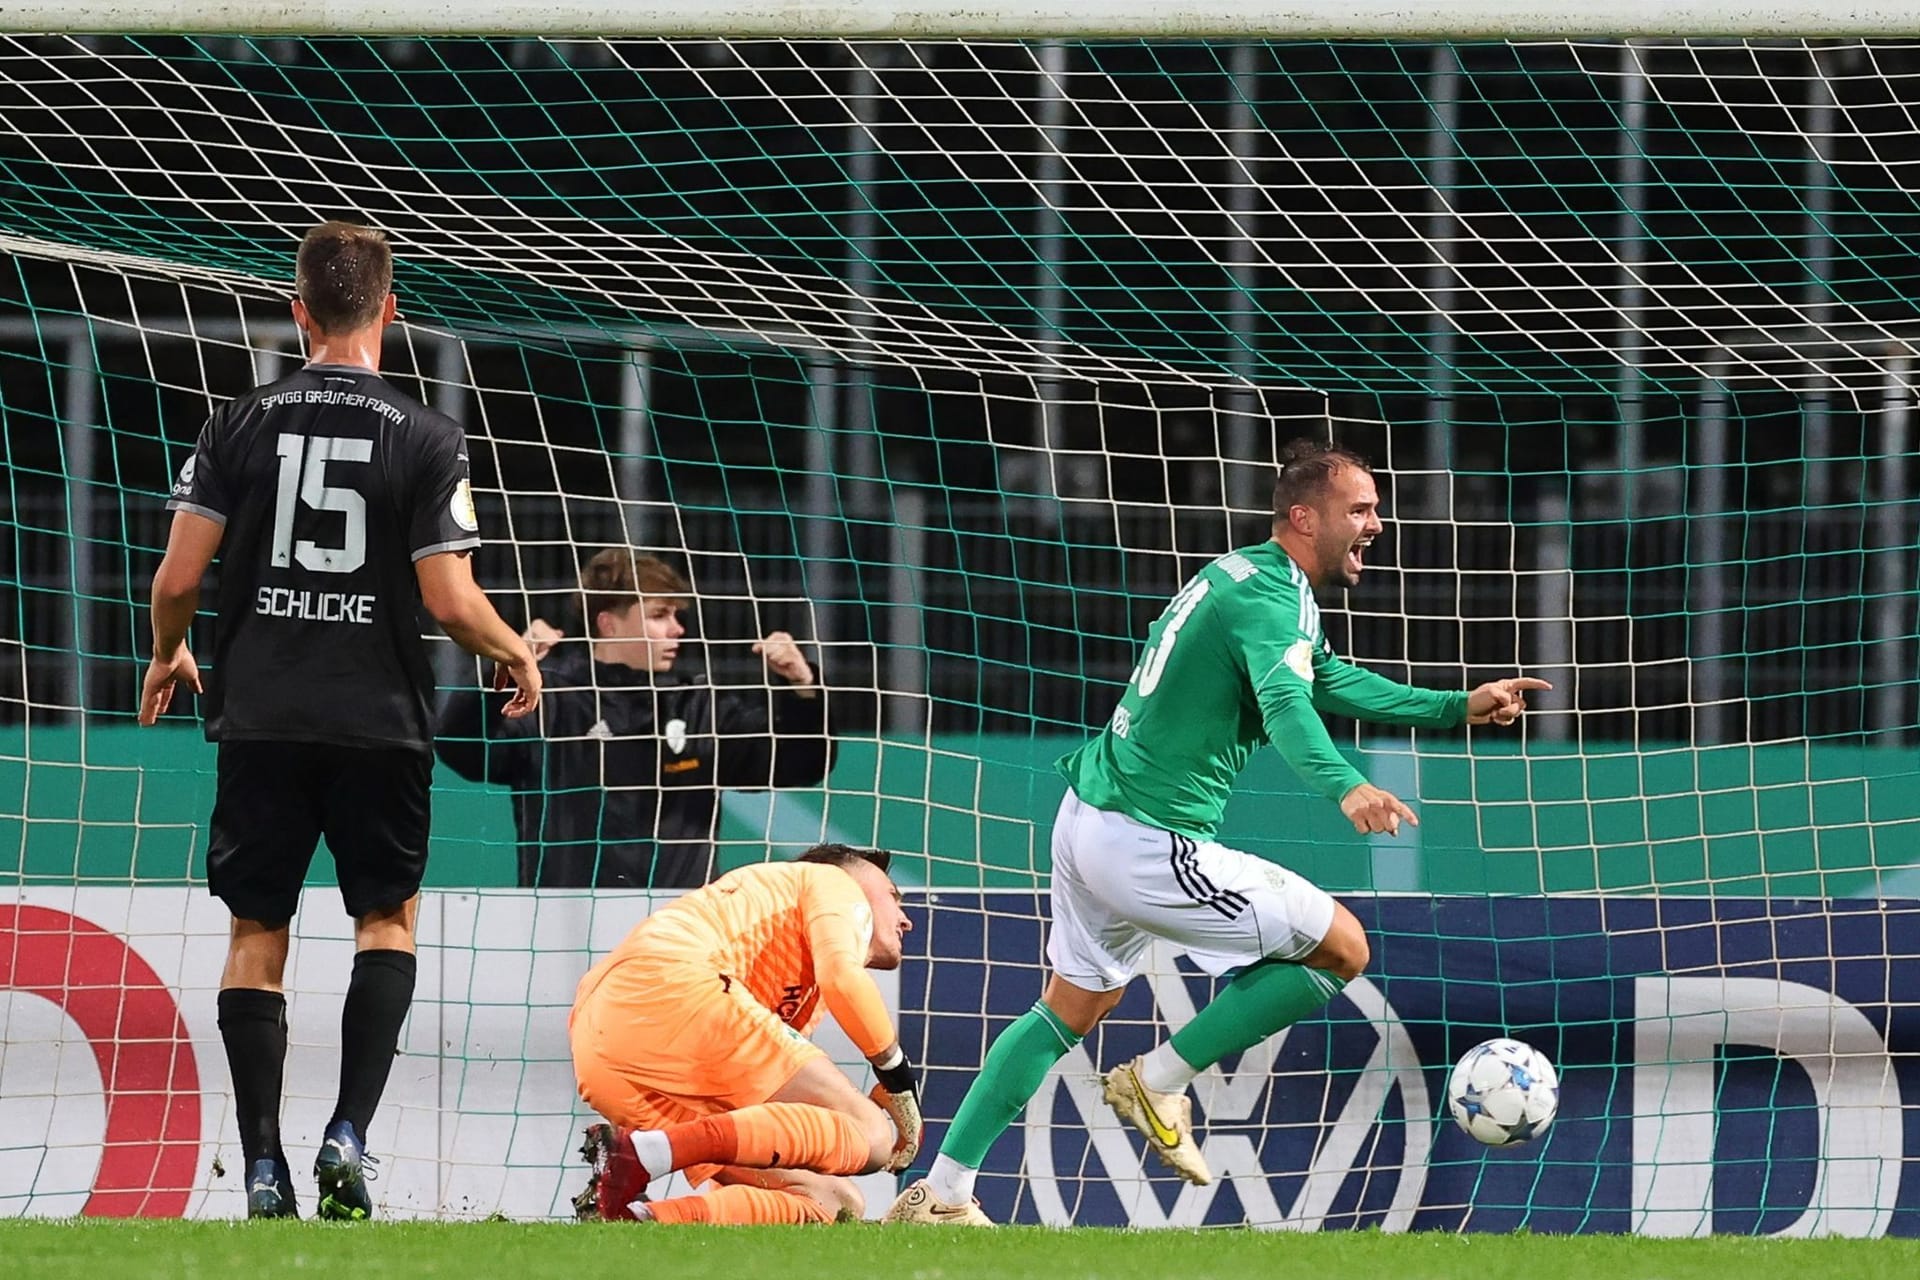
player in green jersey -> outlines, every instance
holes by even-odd
[[[1059,761],[1069,785],[1053,829],[1052,919],[1047,946],[1052,972],[1039,1003],[995,1038],[927,1176],[906,1189],[886,1215],[889,1221],[988,1225],[972,1196],[974,1178],[989,1148],[1024,1108],[1054,1064],[1116,1006],[1155,937],[1172,941],[1211,974],[1238,973],[1219,996],[1168,1041],[1105,1076],[1106,1099],[1182,1177],[1199,1184],[1212,1178],[1193,1138],[1187,1085],[1205,1067],[1245,1050],[1318,1010],[1366,967],[1370,946],[1357,919],[1322,889],[1283,867],[1214,842],[1234,779],[1260,744],[1270,742],[1313,789],[1336,803],[1361,834],[1392,833],[1418,817],[1399,797],[1372,785],[1336,750],[1320,715],[1329,712],[1378,723],[1434,728],[1513,723],[1525,709],[1525,692],[1551,687],[1536,678],[1499,679],[1463,693],[1415,689],[1352,666],[1333,654],[1312,588],[1358,584],[1366,549],[1381,530],[1376,487],[1367,463],[1351,451],[1302,441],[1286,450],[1276,482],[1272,539],[1219,557],[1184,586],[1149,630],[1145,650],[1113,715],[1099,736]]]

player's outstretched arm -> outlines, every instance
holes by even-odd
[[[1402,684],[1337,657],[1323,645],[1314,652],[1312,700],[1316,710],[1374,723],[1424,728],[1447,728],[1459,725],[1465,716],[1466,693],[1459,691],[1432,690]]]
[[[1313,789],[1337,803],[1359,834],[1396,834],[1403,821],[1417,826],[1419,821],[1412,809],[1392,793],[1370,784],[1336,748],[1306,689],[1305,682],[1291,671],[1270,673],[1257,692],[1269,738],[1296,774]]]
[[[1525,692],[1537,690],[1550,690],[1553,685],[1541,679],[1520,677],[1489,682],[1474,689],[1468,696],[1466,715],[1468,725],[1512,725],[1526,709]]]
[[[429,612],[453,640],[469,652],[500,664],[495,687],[500,689],[510,677],[517,691],[501,712],[508,717],[524,716],[535,709],[540,699],[541,677],[529,643],[503,621],[473,577],[469,557],[463,552],[443,552],[423,557],[414,563],[422,598]]]
[[[1336,747],[1321,716],[1317,687],[1329,664],[1345,667],[1323,651],[1316,659],[1312,642],[1304,637],[1293,638],[1281,649],[1266,637],[1248,649],[1249,674],[1267,736],[1297,776],[1316,792],[1335,802],[1361,835],[1397,833],[1402,822],[1419,825],[1413,810],[1392,793],[1370,784]],[[1347,669],[1394,692],[1420,695],[1422,712],[1436,724],[1460,723],[1465,694],[1442,695],[1398,685],[1372,673]]]
[[[807,921],[816,978],[825,1007],[850,1040],[870,1061],[877,1062],[898,1048],[898,1038],[877,985],[865,967],[865,956],[856,954],[850,940],[855,929],[852,922],[836,915],[810,916]]]
[[[844,904],[818,904],[810,900],[803,902],[816,977],[824,1004],[838,1025],[874,1067],[878,1083],[870,1096],[894,1121],[898,1140],[885,1168],[896,1172],[907,1167],[917,1154],[924,1131],[913,1068],[900,1045],[884,1001],[868,969],[864,949],[872,929],[871,920],[861,925],[855,915],[868,909],[862,903],[847,911]]]
[[[198,607],[201,582],[221,543],[225,524],[189,510],[175,511],[163,560],[156,572],[151,589],[153,656],[144,680],[138,719],[141,725],[152,725],[169,708],[176,685],[185,684],[198,694],[203,690],[194,659],[186,643],[187,632]]]

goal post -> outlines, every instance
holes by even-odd
[[[579,643],[581,561],[619,543],[667,555],[694,585],[699,664],[719,686],[766,690],[751,641],[782,628],[816,654],[842,718],[825,785],[720,795],[714,837],[724,867],[841,839],[895,848],[916,921],[908,965],[888,983],[938,1137],[993,1035],[1040,990],[1056,758],[1103,724],[1164,601],[1208,558],[1266,535],[1275,447],[1299,434],[1338,439],[1374,460],[1389,520],[1358,589],[1322,601],[1336,648],[1390,677],[1442,688],[1525,671],[1555,683],[1516,732],[1333,729],[1362,771],[1418,808],[1419,829],[1363,840],[1263,751],[1239,786],[1222,837],[1338,893],[1370,930],[1373,967],[1327,1010],[1195,1085],[1215,1188],[1178,1190],[1101,1107],[1092,1073],[1137,1053],[1209,997],[1210,983],[1170,953],[1053,1078],[984,1170],[979,1194],[995,1218],[1064,1224],[1920,1234],[1900,1189],[1920,935],[1920,541],[1915,504],[1913,205],[1899,144],[1920,59],[1920,22],[1890,6],[1409,4],[986,6],[328,4],[9,6],[0,51],[0,440],[0,1133],[0,1212],[238,1213],[237,1151],[212,1007],[225,921],[198,885],[213,763],[190,718],[138,732],[131,719],[166,491],[209,407],[301,359],[285,306],[297,236],[320,218],[352,215],[389,230],[403,315],[383,358],[397,384],[467,426],[484,538],[475,569],[513,622],[546,617]],[[564,1020],[577,976],[653,903],[648,894],[520,889],[511,796],[440,770],[417,1002],[375,1135],[390,1216],[562,1216],[582,1176]],[[1495,1033],[1529,1039],[1562,1067],[1561,1117],[1533,1147],[1488,1154],[1444,1120],[1444,1072],[1462,1049]],[[348,935],[321,870],[296,925],[287,1137],[310,1147],[326,1114]],[[475,683],[475,666],[435,641],[442,689]]]

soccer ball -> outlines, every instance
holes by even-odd
[[[1474,1046],[1456,1063],[1447,1086],[1448,1106],[1456,1122],[1469,1135],[1488,1146],[1510,1146],[1528,1142],[1545,1131],[1557,1112],[1559,1093],[1557,1074],[1551,1062],[1533,1046],[1510,1038],[1495,1038]]]

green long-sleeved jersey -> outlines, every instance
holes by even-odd
[[[1366,780],[1336,749],[1319,713],[1335,713],[1378,723],[1437,728],[1461,724],[1465,717],[1467,693],[1412,688],[1349,664],[1332,653],[1307,577],[1278,544],[1271,541],[1226,554],[1205,567],[1178,592],[1149,630],[1146,645],[1118,707],[1099,736],[1059,760],[1059,769],[1084,803],[1201,840],[1214,838],[1237,774],[1262,742],[1274,743],[1293,770],[1317,792],[1336,802]]]

